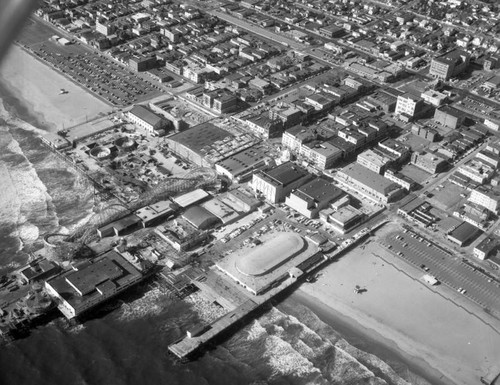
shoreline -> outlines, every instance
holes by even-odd
[[[354,340],[353,345],[391,362],[392,358],[405,364],[411,372],[434,384],[451,385],[479,383],[481,377],[494,368],[500,354],[500,332],[492,333],[491,325],[475,315],[478,310],[466,311],[450,300],[453,295],[446,287],[429,288],[414,275],[422,275],[419,271],[398,267],[403,263],[372,241],[367,249],[359,248],[346,254],[323,269],[317,282],[301,285],[294,298],[312,309],[326,323],[347,336],[348,341]],[[353,289],[356,284],[368,290],[362,294],[355,294]]]
[[[331,327],[343,337],[350,344],[363,351],[374,355],[392,367],[394,363],[402,364],[413,374],[433,385],[453,385],[453,382],[423,359],[409,354],[404,351],[393,341],[383,336],[374,329],[370,329],[360,324],[356,319],[333,308],[303,290],[300,288],[290,296],[290,298],[309,308],[320,320]],[[398,374],[399,372],[398,368],[393,368]]]
[[[33,125],[47,131],[53,132],[79,125],[97,117],[101,114],[106,114],[112,111],[112,107],[94,96],[87,90],[65,76],[18,45],[12,45],[2,63],[0,69],[0,82],[9,94],[16,99],[15,103],[28,112],[29,117],[35,121]],[[62,88],[69,92],[65,94],[59,93]]]

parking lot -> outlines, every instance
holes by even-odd
[[[39,59],[47,63],[75,82],[91,91],[97,96],[116,106],[124,106],[149,99],[160,94],[160,86],[142,78],[127,68],[85,46],[74,39],[72,44],[62,45],[53,39],[55,31],[60,38],[59,32],[37,20],[31,20],[21,35],[19,40],[21,45]]]
[[[463,262],[460,258],[453,256],[442,249],[438,245],[416,233],[407,230],[399,232],[395,232],[388,235],[383,242],[384,246],[391,250],[392,252],[410,263],[422,269],[422,274],[426,273],[432,275],[439,281],[456,290],[482,307],[487,309],[496,315],[500,315],[500,283],[487,276],[480,271]]]
[[[59,48],[53,43],[47,43],[33,49],[33,54],[43,60],[47,62],[64,74],[102,98],[117,106],[125,106],[160,94],[158,86],[149,83],[134,75],[132,71],[128,70],[104,57],[92,52],[87,52],[80,54],[71,54],[58,52]]]

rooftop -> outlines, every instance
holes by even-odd
[[[206,209],[200,206],[193,206],[186,210],[182,216],[185,219],[194,226],[199,229],[205,229],[219,220],[216,216]]]
[[[187,147],[198,154],[203,155],[201,151],[204,147],[211,145],[215,142],[230,137],[234,137],[231,133],[210,123],[206,122],[169,137],[169,139]]]
[[[66,281],[81,295],[85,295],[89,293],[99,285],[109,280],[113,280],[119,277],[123,274],[123,270],[113,259],[103,259],[99,261],[91,264],[82,270],[77,271],[70,275],[66,276]]]
[[[298,234],[290,232],[282,232],[277,234],[274,238],[265,243],[260,244],[245,254],[240,256],[235,262],[236,268],[241,274],[248,276],[260,276],[270,272],[288,260],[302,250],[304,246],[304,241]]]
[[[109,284],[103,285],[106,282],[111,282],[112,287],[117,289],[117,293],[130,284],[141,279],[142,274],[120,254],[115,251],[110,251],[105,254],[96,258],[91,262],[83,262],[74,266],[78,271],[69,271],[51,279],[47,283],[67,302],[74,308],[77,315],[82,311],[98,304],[110,296],[103,295],[110,292],[106,290],[111,286]]]
[[[292,162],[286,162],[266,172],[262,172],[262,174],[271,178],[276,182],[285,186],[290,184],[308,175],[307,170],[302,167],[297,165]]]
[[[258,146],[252,146],[229,157],[217,163],[218,166],[226,170],[232,174],[236,176],[243,173],[247,170],[252,168],[256,165],[268,158],[268,155],[262,147]]]
[[[467,222],[463,222],[453,230],[449,235],[449,237],[453,238],[461,243],[465,243],[470,239],[477,235],[481,230],[471,224]]]
[[[340,172],[362,184],[384,195],[388,192],[395,189],[399,188],[399,186],[393,182],[385,178],[379,174],[357,163],[351,163],[351,164],[343,168]]]
[[[350,220],[358,217],[363,214],[362,213],[361,211],[357,209],[352,206],[348,205],[343,207],[339,209],[335,212],[330,215],[331,218],[335,221],[339,223],[346,223],[350,221]]]
[[[139,105],[135,105],[129,112],[129,114],[131,114],[151,125],[154,126],[163,120],[162,119],[162,118],[143,106]]]
[[[186,193],[176,197],[172,198],[173,201],[181,207],[184,208],[196,203],[204,199],[210,195],[202,189],[196,189],[196,190]]]
[[[298,188],[294,193],[295,195],[300,196],[304,199],[310,199],[317,202],[324,201],[325,199],[334,200],[344,194],[343,190],[339,189],[331,183],[324,179],[319,177],[310,182]]]

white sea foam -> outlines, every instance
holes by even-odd
[[[34,126],[26,122],[10,113],[5,107],[2,100],[0,98],[0,119],[3,119],[8,125],[12,125],[25,130],[33,132],[38,134],[42,134],[47,132]]]
[[[293,375],[301,377],[315,373],[320,374],[319,369],[315,368],[313,364],[298,352],[288,343],[276,336],[270,335],[265,342],[266,351],[265,356],[268,360],[269,364],[272,368],[275,376]]]
[[[249,341],[253,341],[258,339],[262,337],[267,334],[266,329],[257,321],[252,322],[252,323],[247,331],[246,339]]]
[[[29,223],[30,217],[34,216],[46,223],[51,223],[54,227],[58,227],[58,219],[54,211],[49,208],[53,207],[52,199],[48,193],[46,187],[39,178],[33,166],[25,156],[18,142],[13,137],[7,147],[11,153],[17,154],[25,158],[21,163],[14,167],[4,168],[0,171],[4,184],[4,190],[2,208],[2,218],[5,220],[6,215],[17,227],[17,235],[23,243],[30,243],[34,241],[38,238],[39,234],[38,228],[33,223]]]
[[[376,356],[362,351],[351,345],[341,338],[327,325],[314,316],[304,317],[307,324],[303,323],[293,316],[286,314],[275,308],[273,308],[248,326],[245,331],[244,340],[251,344],[252,348],[263,349],[262,356],[275,379],[281,376],[289,376],[309,382],[320,384],[334,384],[357,383],[380,385],[387,384],[386,380],[395,385],[408,385],[409,383],[403,379],[388,365]]]
[[[83,324],[77,324],[73,326],[71,326],[66,330],[70,333],[73,334],[77,334],[81,332],[85,329],[85,325]]]
[[[124,303],[121,308],[121,314],[119,315],[119,319],[125,321],[129,321],[143,317],[160,314],[168,305],[170,301],[167,297],[165,289],[158,287],[156,287],[151,290],[147,291],[142,297],[128,303]]]

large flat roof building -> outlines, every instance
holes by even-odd
[[[318,247],[294,232],[271,232],[263,235],[261,244],[254,246],[243,246],[216,263],[216,267],[255,295],[259,295],[267,291],[275,284],[279,283],[293,274],[302,274],[301,268],[311,262],[322,257]]]
[[[158,115],[154,113],[145,107],[140,105],[136,105],[127,113],[127,117],[131,122],[147,131],[152,134],[162,134],[161,130],[166,128],[167,121]]]
[[[174,152],[186,159],[196,164],[205,166],[208,165],[204,158],[210,150],[210,146],[216,142],[225,140],[226,138],[230,138],[234,137],[231,133],[210,123],[203,123],[187,130],[171,136],[166,139],[169,146]]]
[[[303,167],[297,165],[292,162],[286,162],[267,171],[259,171],[253,175],[252,184],[252,188],[257,192],[262,194],[269,202],[274,203],[284,200],[287,195],[295,188],[300,186],[313,178]]]
[[[379,174],[357,163],[353,163],[341,169],[337,174],[335,178],[340,182],[355,190],[357,192],[368,198],[381,203],[386,204],[396,200],[405,194],[404,190],[397,184],[385,178]]]
[[[118,294],[133,285],[139,282],[143,279],[143,275],[119,253],[114,251],[109,252],[91,261],[87,261],[74,265],[73,270],[64,273],[47,281],[45,285],[47,292],[58,299],[58,307],[67,319],[72,319],[93,308],[110,298]]]
[[[345,193],[328,181],[320,177],[319,177],[303,185],[290,193],[290,196],[286,198],[285,203],[290,207],[308,218],[314,218],[318,216],[319,211],[326,207],[330,203],[337,200],[346,194]]]
[[[468,243],[472,240],[476,238],[481,232],[481,230],[475,226],[467,222],[463,222],[459,225],[448,234],[448,239],[457,244],[461,247]]]
[[[439,79],[446,80],[457,75],[466,70],[469,64],[470,55],[464,51],[454,50],[438,57],[432,59],[429,74]]]
[[[392,161],[392,158],[381,153],[378,153],[371,149],[368,149],[361,153],[357,157],[357,162],[363,166],[379,174],[383,174],[387,167]]]
[[[498,187],[488,188],[484,186],[480,186],[473,190],[468,200],[481,206],[485,208],[494,213],[498,213],[500,206],[500,188]]]
[[[216,163],[215,166],[216,171],[220,174],[225,175],[232,180],[243,181],[251,178],[251,174],[256,170],[264,168],[268,165],[273,164],[272,158],[268,156],[266,150],[262,146],[256,145],[232,155],[227,158]]]
[[[334,230],[342,234],[344,234],[349,231],[364,220],[365,216],[361,211],[352,206],[348,205],[340,208],[336,210],[331,209],[326,209],[321,211],[320,216],[321,220],[329,225],[333,227]]]

